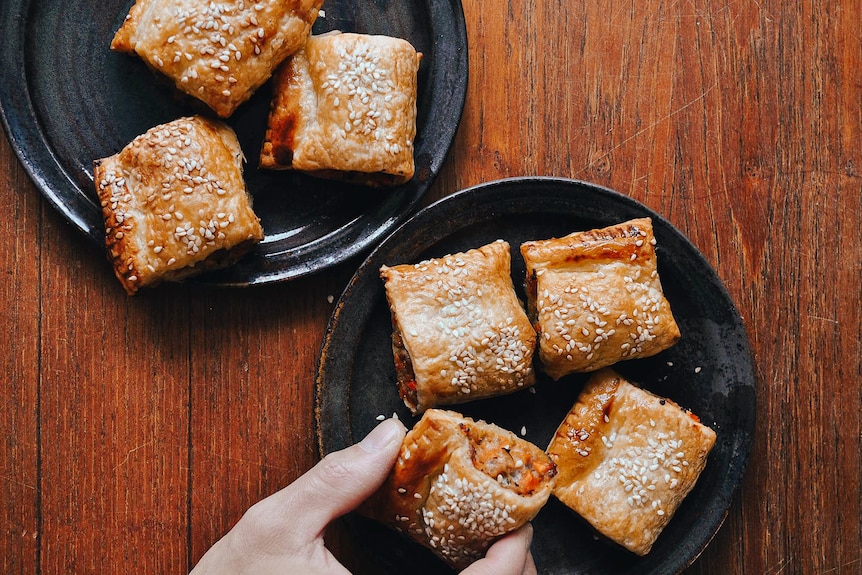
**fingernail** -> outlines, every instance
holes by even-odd
[[[369,433],[358,445],[365,451],[369,453],[374,453],[379,452],[397,440],[400,444],[404,431],[403,425],[393,419],[389,419],[382,422]]]

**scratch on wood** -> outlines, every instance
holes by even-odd
[[[654,128],[669,119],[702,100],[712,91],[717,87],[718,83],[717,81],[708,88],[703,91],[700,95],[670,112],[647,126],[639,130],[618,144],[614,146],[602,155],[592,161],[590,165],[594,165],[597,162],[609,156],[615,151],[634,139]],[[590,167],[588,165],[582,168],[581,172],[585,171]]]
[[[862,562],[862,557],[840,564],[835,567],[826,570],[821,572],[821,575],[825,575],[837,571],[841,570],[851,565],[856,564]]]
[[[830,322],[837,325],[839,324],[839,321],[835,319],[809,314],[809,318],[812,319]]]
[[[4,475],[0,477],[4,480],[11,484],[15,484],[29,489],[35,490],[36,488],[35,486],[18,480],[14,478],[9,476]]]
[[[781,573],[787,566],[791,564],[791,558],[784,558],[780,564],[776,566],[778,570],[774,571],[771,569],[766,573],[773,575],[777,575]]]
[[[131,455],[137,451],[145,447],[154,443],[154,439],[149,441],[135,447],[128,451],[124,459],[113,468],[113,471],[116,471],[120,467],[128,463]]]

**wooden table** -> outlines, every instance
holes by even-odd
[[[450,155],[426,202],[487,180],[520,175],[558,175],[588,180],[619,190],[663,214],[699,247],[724,280],[746,323],[757,365],[758,385],[756,437],[745,480],[717,537],[687,573],[862,573],[862,383],[862,6],[858,0],[629,2],[511,1],[507,7],[486,1],[464,0],[470,46],[470,80],[463,120]],[[283,284],[229,291],[166,286],[129,299],[120,288],[104,257],[43,200],[20,166],[5,137],[0,137],[0,199],[8,215],[0,221],[0,338],[2,454],[0,458],[0,570],[4,573],[185,573],[253,502],[289,483],[316,461],[312,408],[315,361],[333,303],[359,262],[353,261],[316,276]],[[337,529],[331,539],[339,557],[359,571],[363,561]]]

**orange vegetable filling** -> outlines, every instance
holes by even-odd
[[[472,460],[475,467],[502,485],[511,489],[521,495],[527,496],[533,493],[548,479],[556,475],[556,467],[548,457],[534,452],[530,445],[525,442],[515,442],[501,434],[483,434],[470,426],[462,426],[462,430],[466,433],[472,444]]]

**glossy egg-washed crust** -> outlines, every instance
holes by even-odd
[[[530,322],[515,293],[510,270],[511,259],[509,243],[497,241],[478,248],[416,263],[380,268],[393,322],[393,348],[400,395],[413,413],[420,413],[431,407],[454,404],[517,391],[535,383],[535,375],[532,363],[536,337]]]
[[[593,371],[620,361],[654,355],[676,343],[680,337],[680,332],[662,288],[658,273],[653,229],[650,218],[641,218],[600,229],[573,233],[562,238],[526,242],[521,247],[527,270],[526,285],[529,313],[539,334],[539,357],[543,370],[555,380],[570,373]]]
[[[318,15],[323,0],[238,1],[213,3],[209,0],[137,0],[111,43],[111,49],[138,54],[148,66],[171,79],[180,90],[204,102],[221,117],[227,117],[268,79],[279,64],[304,44]]]
[[[659,397],[631,384],[610,368],[605,368],[592,376],[557,431],[547,450],[558,469],[554,495],[584,518],[599,532],[638,555],[646,555],[660,534],[700,476],[716,438],[715,433],[694,415],[668,399]]]
[[[407,40],[383,36],[348,33],[330,33],[310,37],[304,48],[288,59],[275,74],[272,105],[260,159],[261,168],[298,170],[318,177],[331,178],[380,187],[397,185],[410,179],[414,173],[413,143],[416,133],[417,77],[421,56]]]
[[[117,277],[130,295],[139,289],[166,280],[179,280],[206,270],[227,266],[236,261],[264,236],[260,222],[252,209],[251,200],[242,177],[242,153],[234,132],[221,122],[197,116],[179,119],[153,128],[136,138],[119,153],[95,162],[94,179],[105,222],[107,252]]]
[[[532,520],[551,495],[556,468],[544,451],[509,431],[483,421],[475,421],[452,411],[430,409],[405,437],[395,466],[383,486],[364,505],[362,512],[400,531],[433,551],[453,567],[462,569],[483,555],[494,540]]]

